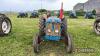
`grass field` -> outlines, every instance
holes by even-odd
[[[11,19],[12,23],[12,31],[9,35],[4,37],[0,37],[0,56],[68,56],[66,55],[71,56],[100,56],[100,36],[97,36],[93,31],[93,27],[92,27],[94,20],[95,19],[85,19],[82,17],[77,18],[79,19],[68,19],[68,32],[71,34],[74,46],[74,50],[76,50],[72,53],[74,54],[67,54],[64,48],[64,44],[60,43],[57,42],[57,43],[50,42],[46,43],[43,44],[41,48],[42,49],[40,53],[40,54],[37,55],[33,52],[32,43],[36,33],[38,32],[38,19],[22,18],[16,18],[16,16],[12,16],[14,15],[8,17]],[[86,53],[78,52],[77,53],[76,48],[92,48],[96,50],[92,53]]]

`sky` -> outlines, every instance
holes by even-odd
[[[78,3],[83,3],[87,1],[88,0],[0,0],[0,11],[30,11],[37,10],[43,8],[41,9],[54,10],[59,10],[61,6],[61,2],[63,2],[64,6],[63,5],[65,11],[66,10],[72,10],[73,9],[73,5],[74,6]]]

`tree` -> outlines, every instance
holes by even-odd
[[[95,9],[92,11],[93,15],[96,15],[96,10]]]
[[[47,12],[47,10],[45,9],[39,9],[38,12],[41,13]]]

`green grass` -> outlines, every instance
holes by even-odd
[[[95,52],[93,53],[80,53],[75,51],[75,52],[72,53],[74,54],[67,54],[64,48],[64,44],[60,43],[52,43],[54,42],[43,43],[42,45],[40,54],[37,55],[39,56],[68,56],[66,55],[73,56],[99,56],[100,54],[100,36],[97,36],[93,31],[93,27],[92,27],[94,20],[95,19],[84,19],[83,17],[79,17],[79,19],[68,19],[68,32],[71,34],[74,46],[74,48],[94,48],[95,50]],[[12,31],[9,35],[4,37],[0,37],[0,56],[35,56],[36,54],[33,52],[32,43],[36,33],[38,32],[38,19],[22,18],[23,19],[19,18],[16,18],[16,16],[11,15],[13,16],[9,16],[12,22]]]

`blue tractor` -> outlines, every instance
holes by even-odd
[[[26,13],[20,12],[17,17],[18,18],[24,18],[28,17],[28,13]]]
[[[37,12],[32,12],[30,16],[30,18],[34,18],[39,17]]]
[[[91,12],[86,12],[84,16],[86,19],[93,19],[94,17],[93,18],[93,13]]]
[[[40,51],[40,43],[44,41],[64,41],[66,49],[67,52],[70,53],[71,53],[73,49],[72,46],[72,41],[70,36],[67,31],[67,26],[65,18],[62,19],[62,20],[59,18],[51,16],[51,17],[46,18],[48,19],[42,18],[40,20],[40,24],[39,22],[40,26],[39,24],[40,29],[39,30],[39,35],[38,33],[33,41],[33,45],[34,51],[35,53],[39,53]]]
[[[76,12],[72,11],[70,11],[69,16],[71,18],[77,18]]]

